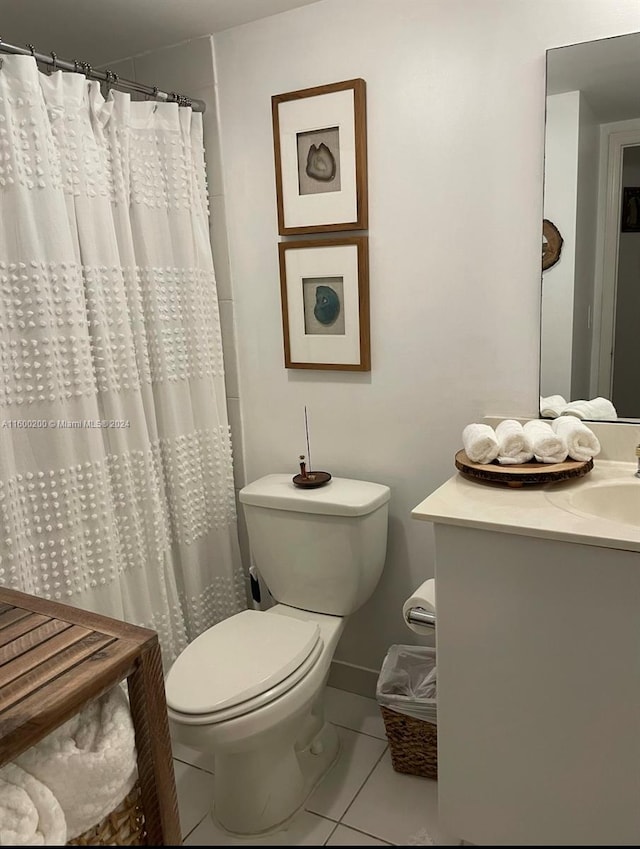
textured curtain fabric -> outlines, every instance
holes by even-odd
[[[0,79],[0,584],[116,617],[159,631],[165,661],[174,658],[192,638],[214,623],[246,607],[245,585],[238,550],[230,437],[225,401],[220,327],[208,227],[201,116],[175,104],[131,101],[128,94],[112,92],[105,101],[98,84],[73,73],[40,74],[32,57],[5,56]]]

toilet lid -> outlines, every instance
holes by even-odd
[[[192,642],[178,658],[171,669],[165,682],[167,705],[180,713],[197,714],[211,713],[237,704],[260,694],[280,683],[308,658],[320,638],[318,623],[252,610],[247,610],[233,616],[207,630]]]

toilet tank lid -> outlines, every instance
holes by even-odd
[[[294,486],[291,474],[272,474],[263,477],[245,486],[239,493],[240,501],[245,504],[298,512],[343,516],[358,516],[367,515],[390,500],[390,489],[385,485],[364,481],[340,478],[333,478],[324,486],[312,489],[304,489]]]

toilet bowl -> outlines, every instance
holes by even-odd
[[[297,491],[288,475],[269,475],[241,490],[253,557],[263,579],[279,603],[267,611],[246,610],[210,628],[190,644],[175,662],[166,679],[167,704],[174,740],[214,754],[214,817],[225,830],[240,835],[258,834],[281,827],[299,808],[338,755],[338,739],[334,727],[324,720],[323,696],[331,662],[348,615],[370,597],[384,565],[389,488],[366,482],[334,479],[325,491]]]
[[[249,697],[239,688],[234,696],[230,686],[225,706],[205,713],[193,712],[189,693],[182,690],[183,678],[189,677],[191,658],[179,667],[180,678],[169,673],[167,680],[167,702],[173,737],[179,742],[214,754],[214,816],[225,829],[233,833],[252,834],[263,832],[282,824],[297,811],[338,754],[338,741],[333,727],[324,721],[322,697],[332,657],[345,623],[344,618],[301,611],[278,605],[265,612],[247,611],[230,618],[257,617],[260,624],[271,624],[274,617],[316,626],[317,638],[305,659],[280,681]],[[191,644],[195,648],[199,640],[210,645],[213,664],[219,661],[215,682],[222,682],[245,659],[236,646],[231,648],[211,639],[215,626]],[[239,630],[246,626],[249,640],[252,623],[239,621]],[[193,668],[193,680],[202,680],[202,669]],[[300,640],[300,647],[305,646],[306,633]]]

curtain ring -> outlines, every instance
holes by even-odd
[[[105,83],[107,95],[110,92],[112,83],[112,72],[110,69],[106,69],[105,72],[105,78],[106,76]]]
[[[78,60],[74,59],[73,61],[74,67],[74,72],[79,73],[80,73],[79,69],[81,64]]]
[[[27,43],[26,46],[30,51],[33,58],[35,58],[35,48],[33,44],[29,43]]]
[[[52,64],[53,71],[54,73],[57,69],[57,59],[58,59],[57,55],[53,50],[50,54],[52,58]]]
[[[86,62],[82,63],[85,75],[89,78],[92,74],[92,68],[90,64],[91,63]]]

